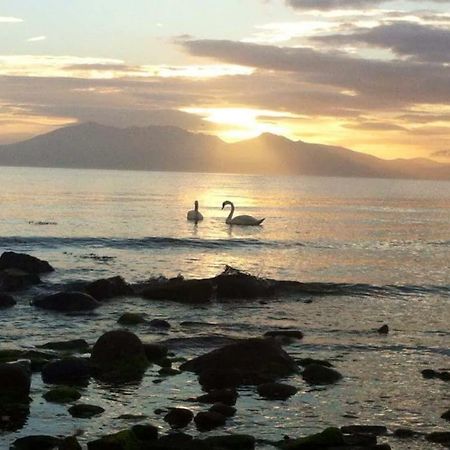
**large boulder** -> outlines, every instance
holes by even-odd
[[[186,362],[180,366],[181,370],[191,371],[200,375],[200,382],[206,389],[236,386],[243,384],[256,385],[290,375],[297,372],[298,368],[295,362],[281,347],[274,339],[251,338],[234,343],[215,350]]]
[[[20,290],[28,287],[34,285],[41,283],[41,280],[37,274],[33,273],[29,273],[19,269],[12,268],[10,269],[5,269],[0,271],[0,289],[7,292]]]
[[[4,293],[0,293],[0,309],[9,308],[15,305],[17,303],[16,302],[13,297],[9,295]]]
[[[217,299],[233,299],[242,298],[249,299],[269,296],[273,294],[273,286],[268,281],[237,270],[229,266],[228,265],[223,273],[214,278],[214,282],[217,287]]]
[[[65,358],[59,360],[53,361],[49,363],[42,368],[42,378],[45,383],[51,384],[74,385],[87,385],[91,372],[89,362],[86,358]]]
[[[145,298],[159,300],[170,300],[189,303],[202,303],[209,302],[213,293],[213,285],[210,280],[185,280],[180,277],[167,280],[155,280],[147,284],[140,294]]]
[[[90,360],[93,366],[95,376],[105,381],[118,382],[123,382],[140,379],[148,366],[149,362],[146,356],[144,347],[140,339],[134,334],[125,330],[115,330],[106,333],[99,338],[93,347]]]
[[[38,274],[41,273],[45,273],[54,271],[54,269],[48,262],[35,257],[30,255],[12,252],[4,252],[0,257],[0,270],[9,269],[18,269],[28,273]]]
[[[101,304],[91,296],[85,293],[73,291],[75,292],[62,292],[43,297],[38,298],[33,301],[33,305],[40,308],[50,310],[62,312],[76,312],[93,310]]]
[[[132,288],[121,276],[116,276],[104,279],[100,279],[92,282],[87,285],[84,290],[87,293],[99,301],[106,300],[117,297],[129,295],[132,295],[134,292]]]

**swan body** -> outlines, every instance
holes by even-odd
[[[198,211],[198,207],[199,205],[197,199],[194,204],[194,210],[192,210],[188,211],[187,216],[187,220],[197,222],[203,220],[203,215]]]
[[[222,209],[224,209],[226,205],[231,205],[231,210],[225,222],[230,225],[254,226],[262,225],[261,224],[266,218],[258,219],[249,215],[241,215],[234,217],[233,216],[235,208],[233,202],[227,200],[227,201],[223,202]]]

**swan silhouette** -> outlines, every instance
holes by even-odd
[[[194,210],[192,210],[188,211],[187,216],[187,220],[197,222],[203,220],[203,216],[198,210],[198,208],[199,204],[197,200],[194,203]]]
[[[222,205],[223,210],[227,204],[231,206],[231,210],[225,222],[230,225],[254,226],[260,225],[266,218],[258,219],[252,216],[248,215],[243,215],[237,216],[233,218],[233,216],[235,209],[234,204],[230,201],[226,200]]]

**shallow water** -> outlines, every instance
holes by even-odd
[[[159,332],[142,325],[133,330],[146,341],[169,340],[176,356],[191,357],[218,345],[223,337],[259,336],[272,328],[291,327],[305,331],[304,341],[285,347],[292,356],[330,359],[345,376],[344,381],[325,389],[313,389],[295,375],[287,381],[299,387],[299,393],[286,402],[261,401],[253,388],[241,389],[237,414],[221,432],[247,432],[270,440],[317,431],[326,426],[360,423],[384,424],[393,429],[402,426],[424,431],[449,429],[439,416],[450,407],[449,383],[421,379],[421,368],[450,368],[450,272],[450,183],[422,181],[162,173],[10,168],[0,168],[2,219],[0,223],[0,249],[26,252],[50,261],[57,271],[46,278],[45,289],[55,289],[67,282],[120,274],[132,282],[160,274],[199,277],[216,275],[228,264],[261,276],[310,282],[347,284],[340,294],[324,296],[290,296],[261,304],[257,302],[236,302],[197,307],[131,298],[114,300],[90,315],[70,316],[34,310],[28,303],[36,291],[17,296],[18,306],[0,313],[1,347],[29,347],[52,340],[84,338],[93,343],[103,332],[117,327],[116,320],[123,311],[144,312],[148,318],[167,318],[173,326],[168,332]],[[82,401],[102,405],[107,411],[97,419],[71,419],[66,406],[54,406],[40,397],[46,389],[38,375],[33,376],[33,403],[27,424],[20,432],[0,435],[0,448],[7,447],[16,437],[31,434],[67,434],[83,429],[82,441],[129,426],[129,421],[116,419],[122,414],[146,414],[150,421],[166,429],[163,419],[153,413],[155,408],[180,405],[195,409],[203,408],[184,400],[201,392],[195,376],[186,373],[154,384],[158,367],[151,367],[140,384],[113,391],[93,382],[83,392]],[[221,204],[227,199],[235,201],[237,212],[266,218],[263,228],[226,227]],[[206,219],[196,226],[184,219],[196,198]],[[394,449],[434,448],[420,441],[390,441]],[[390,324],[391,334],[381,337],[372,331],[384,323]],[[190,326],[182,325],[183,321],[200,322]]]

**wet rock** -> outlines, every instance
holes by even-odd
[[[147,284],[140,294],[145,298],[159,300],[170,300],[189,303],[202,303],[209,302],[213,294],[213,285],[210,280],[185,280],[181,278],[174,278],[176,279],[164,280],[155,280]]]
[[[131,286],[125,282],[123,278],[119,276],[109,278],[97,280],[88,284],[84,289],[86,293],[87,293],[97,300],[100,301],[111,299],[117,297],[131,295],[135,294]]]
[[[377,329],[377,331],[379,334],[386,335],[389,333],[389,326],[386,324],[384,324],[384,325]]]
[[[224,389],[214,389],[207,393],[193,399],[192,400],[200,403],[204,403],[213,404],[218,402],[223,403],[227,405],[235,405],[236,401],[238,397],[238,393],[236,389],[232,388],[226,388]]]
[[[0,403],[28,401],[30,392],[31,380],[30,374],[19,365],[15,364],[0,364]]]
[[[88,359],[83,358],[66,358],[54,361],[49,363],[42,368],[42,378],[45,383],[53,384],[72,385],[87,385],[91,372]]]
[[[89,345],[86,340],[82,339],[74,339],[74,340],[50,342],[36,346],[39,348],[55,350],[62,351],[72,351],[83,352],[89,350]]]
[[[449,445],[450,443],[450,432],[433,432],[428,434],[427,434],[425,438],[429,442],[437,443],[445,445]]]
[[[187,426],[191,422],[194,417],[193,412],[188,409],[184,408],[171,408],[169,412],[164,416],[164,421],[168,423],[172,428],[183,428]]]
[[[28,273],[33,274],[45,273],[54,271],[54,269],[48,262],[35,257],[30,255],[12,252],[4,252],[0,257],[0,270],[9,269],[18,269]]]
[[[393,433],[394,437],[401,439],[405,439],[412,438],[418,435],[418,433],[413,430],[404,428],[395,429]]]
[[[122,325],[137,325],[145,323],[146,321],[142,314],[126,312],[121,315],[117,322]]]
[[[448,410],[441,415],[441,418],[444,419],[448,421],[450,421],[450,409]]]
[[[12,447],[13,450],[52,450],[60,444],[60,439],[52,436],[42,435],[35,435],[33,436],[28,436],[20,438],[15,440]]]
[[[43,396],[46,401],[56,403],[67,403],[75,401],[81,398],[81,394],[75,388],[68,386],[59,386],[44,393]]]
[[[285,400],[294,395],[299,391],[296,387],[287,384],[277,383],[266,383],[257,386],[257,391],[259,395],[267,399],[276,400]]]
[[[227,266],[224,272],[213,279],[214,282],[217,288],[216,294],[218,299],[251,299],[270,296],[274,293],[273,286],[268,281],[248,274],[240,271],[229,266]]]
[[[299,450],[326,449],[329,447],[337,447],[345,445],[344,438],[342,432],[337,428],[330,427],[319,433],[296,439],[289,439],[280,443],[281,448],[287,450]]]
[[[178,375],[182,372],[178,370],[170,367],[162,367],[158,372],[160,376],[173,376]]]
[[[56,355],[49,353],[32,350],[6,349],[0,351],[0,363],[11,362],[19,360],[29,360],[31,365],[31,370],[34,372],[39,371],[47,364],[52,360],[56,359]]]
[[[372,434],[348,434],[344,435],[344,445],[355,447],[361,447],[365,448],[369,447],[371,448],[377,444],[377,436]]]
[[[226,417],[230,417],[234,416],[236,412],[236,408],[232,406],[222,403],[215,403],[209,410],[209,411],[214,412],[221,414]]]
[[[208,447],[213,449],[230,450],[254,450],[256,441],[254,437],[250,435],[236,434],[230,434],[232,435],[216,436],[212,436],[205,439],[203,441]]]
[[[0,309],[7,308],[9,308],[13,306],[17,303],[13,297],[9,295],[4,293],[0,293]]]
[[[162,359],[166,357],[168,353],[168,347],[162,344],[152,343],[144,343],[144,349],[146,356],[148,360],[153,362],[154,361]]]
[[[15,291],[27,288],[30,286],[35,285],[41,283],[41,280],[38,275],[33,273],[29,273],[19,269],[5,269],[0,272],[0,290],[8,292]]]
[[[200,412],[195,416],[194,421],[198,430],[203,431],[209,431],[218,427],[225,425],[226,421],[226,417],[219,413],[211,411],[205,412]]]
[[[320,360],[311,358],[303,358],[296,360],[301,366],[305,367],[312,364],[316,364],[321,365],[327,367],[333,367],[333,364],[328,361],[324,360]]]
[[[142,441],[138,439],[134,432],[131,430],[125,430],[114,434],[108,435],[94,441],[88,442],[87,446],[88,450],[143,450]],[[150,446],[149,450],[152,448]]]
[[[425,369],[421,371],[423,378],[427,379],[431,379],[435,378],[439,379],[443,381],[450,381],[450,372],[446,371],[438,371],[431,369]]]
[[[115,330],[103,334],[97,341],[93,347],[90,360],[94,370],[94,375],[101,380],[113,382],[125,382],[140,379],[148,366],[149,362],[145,354],[144,346],[139,338],[134,334],[128,331],[122,330]]]
[[[331,384],[336,382],[342,379],[342,375],[337,371],[319,364],[308,364],[302,373],[302,376],[304,380],[311,384]]]
[[[289,343],[295,340],[301,340],[304,336],[302,332],[298,330],[272,330],[267,332],[263,335],[266,337],[271,337],[277,339],[278,339],[283,343]]]
[[[103,408],[95,405],[85,404],[78,404],[71,406],[68,410],[72,417],[81,418],[90,418],[101,414],[106,410]]]
[[[99,302],[89,295],[81,292],[62,292],[43,297],[38,298],[33,301],[33,305],[40,308],[50,310],[62,312],[70,312],[87,311],[92,310],[100,306]]]
[[[171,328],[171,326],[169,322],[165,320],[161,319],[154,319],[150,321],[149,324],[150,325],[156,328],[167,329]]]
[[[65,438],[61,440],[58,446],[58,450],[82,450],[82,448],[75,436],[71,436]]]
[[[180,366],[181,370],[191,371],[200,375],[200,381],[205,388],[211,388],[245,384],[258,384],[275,380],[280,377],[289,375],[298,371],[296,363],[281,347],[275,340],[254,338],[239,341],[215,350],[186,362]]]
[[[385,435],[388,431],[386,427],[381,425],[352,425],[348,426],[343,426],[339,429],[345,434],[366,434],[378,436]]]
[[[206,446],[201,440],[197,439],[193,439],[193,437],[184,433],[178,432],[162,436],[158,441],[154,448],[158,450],[212,450],[211,448]]]
[[[150,424],[137,424],[132,427],[131,430],[139,440],[144,441],[152,441],[157,439],[158,437],[158,427],[155,426]]]

